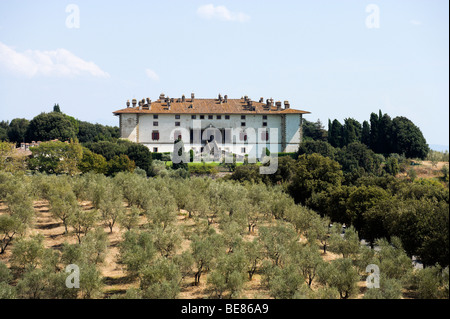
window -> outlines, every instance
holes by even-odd
[[[241,115],[241,119],[246,119],[246,116],[245,115]]]
[[[196,115],[191,115],[191,119],[196,119]]]
[[[217,115],[216,118],[218,120],[222,119],[221,118],[221,115]]]
[[[241,122],[241,126],[244,127],[246,126],[245,122]]]
[[[267,122],[263,122],[263,127],[267,127]]]
[[[240,133],[240,140],[243,141],[247,141],[247,133],[243,131],[241,132]]]
[[[159,131],[153,131],[152,134],[152,140],[159,140]]]
[[[175,131],[174,134],[174,140],[177,140],[182,138],[181,132],[179,131]]]
[[[158,119],[158,115],[156,114],[154,114],[153,117],[153,119]]]
[[[263,115],[263,120],[267,120],[267,115]]]
[[[242,148],[241,149],[241,153],[246,153],[246,148],[244,147]]]
[[[265,131],[261,132],[261,140],[264,141],[268,141],[269,139],[269,133],[268,131]]]
[[[180,122],[175,122],[175,126],[180,126]]]
[[[208,119],[213,119],[213,115],[208,115]]]
[[[180,119],[180,115],[175,115],[175,119]]]
[[[230,118],[230,116],[229,115],[225,115],[225,120],[229,120]]]
[[[156,121],[154,121],[153,124],[153,126],[158,126],[158,122]]]
[[[157,153],[158,152],[158,148],[156,147],[154,147],[153,150],[154,153]]]
[[[200,119],[204,119],[204,115],[200,115]]]

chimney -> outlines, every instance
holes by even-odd
[[[224,95],[224,103],[227,103],[228,97],[227,95]]]
[[[248,95],[244,96],[244,101],[246,102],[248,100],[248,96],[246,96]]]
[[[185,96],[183,93],[181,100],[183,102],[185,102]]]
[[[222,96],[219,92],[218,99],[221,103],[222,99]]]
[[[259,101],[259,103],[263,103],[264,99],[262,96]]]
[[[167,100],[167,107],[169,111],[171,107],[171,103],[170,100]]]
[[[284,103],[285,109],[289,109],[290,107],[289,101],[284,101]]]
[[[130,106],[130,102],[128,99],[126,103],[127,107],[128,109]]]
[[[132,103],[133,107],[136,107],[137,101],[134,97],[132,100]]]
[[[165,94],[163,93],[161,93],[159,97],[159,98],[161,102],[161,103],[165,102]]]
[[[142,110],[142,103],[143,105],[142,101],[139,101],[139,105],[138,103],[139,107],[139,110]]]
[[[194,93],[191,93],[191,97],[192,103],[194,101],[195,95]]]
[[[280,111],[281,109],[282,104],[281,101],[277,101],[276,103],[277,109],[277,111]]]

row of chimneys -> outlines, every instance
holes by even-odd
[[[163,93],[161,93],[159,99],[161,102],[162,103],[171,103],[175,102],[175,99],[173,98],[165,97],[165,94]],[[176,102],[186,102],[186,98],[185,95],[182,95],[182,97],[177,99]],[[193,93],[191,93],[191,102],[193,102],[195,98],[195,94]]]
[[[144,108],[142,107],[149,108],[151,104],[152,103],[150,98],[143,99],[138,102],[134,97],[132,100],[132,107],[136,107],[137,103],[140,109]],[[130,108],[130,102],[128,99],[126,104],[128,108],[129,106]]]
[[[148,109],[150,108],[152,102],[150,98],[143,99],[138,102],[134,97],[132,100],[132,106],[135,107],[138,105],[139,109],[145,108]],[[165,97],[165,93],[160,93],[159,100],[163,103],[167,103],[168,110],[170,110],[170,104],[175,102],[174,98]],[[255,110],[252,100],[246,96],[242,97],[246,103],[244,106],[245,109],[250,110]],[[274,104],[274,100],[272,98],[266,100],[266,104],[264,106],[265,109],[271,110]],[[219,94],[218,96],[218,100],[220,104],[228,102],[228,96]],[[277,108],[277,111],[280,111],[282,105],[281,101],[277,101],[275,104]],[[181,96],[183,97],[178,98],[176,102],[186,102],[185,94]],[[289,101],[284,101],[285,109],[289,109],[290,105]],[[195,98],[195,94],[191,92],[191,102],[193,102]],[[258,103],[263,103],[265,98],[261,97]],[[126,104],[130,108],[130,101],[128,100]]]
[[[135,98],[133,98],[131,103],[133,108],[137,107],[138,105],[139,109],[143,109],[141,108],[149,109],[150,107],[152,102],[150,98],[143,99],[138,102]],[[171,103],[175,102],[174,98],[165,97],[165,93],[161,93],[159,99],[162,103],[167,103],[167,106],[170,110],[170,105]],[[183,94],[182,97],[177,99],[177,102],[185,102],[186,100],[185,96]],[[193,102],[195,97],[195,93],[191,93],[191,102]],[[130,106],[130,102],[128,99],[126,104],[128,109]]]
[[[247,104],[243,107],[250,110],[254,110],[254,107],[252,101],[248,96],[244,96],[243,98],[245,103]],[[274,104],[274,100],[271,98],[272,99],[267,99],[265,104],[263,107],[268,110],[270,111]],[[280,111],[281,109],[282,104],[281,101],[276,101],[275,104],[277,108],[277,111]],[[290,108],[290,104],[289,101],[284,101],[285,110]],[[262,96],[259,101],[259,103],[264,103],[264,99]]]
[[[219,93],[218,98],[220,104],[225,103],[229,102],[228,101],[228,95],[224,95],[223,98],[221,94],[220,95]]]

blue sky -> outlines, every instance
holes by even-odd
[[[399,1],[326,0],[318,1],[257,0],[235,1],[99,1],[47,1],[19,1],[1,0],[0,5],[0,120],[10,120],[17,117],[31,118],[43,111],[51,111],[53,104],[58,102],[64,112],[82,120],[117,126],[119,120],[110,113],[124,107],[127,99],[149,97],[154,100],[163,92],[171,97],[189,96],[193,92],[199,97],[215,97],[220,93],[234,99],[246,95],[255,100],[261,97],[290,102],[292,107],[310,111],[306,118],[313,121],[320,119],[326,126],[329,119],[353,117],[361,122],[380,109],[391,116],[406,116],[420,127],[429,144],[449,145],[449,3],[444,0]]]

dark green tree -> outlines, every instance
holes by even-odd
[[[371,150],[367,148],[367,146],[359,142],[355,142],[348,145],[337,151],[336,159],[342,166],[343,172],[353,172],[361,167],[366,173],[379,173],[380,168],[381,164],[381,159]]]
[[[306,204],[311,197],[313,193],[328,192],[341,185],[343,178],[343,174],[340,165],[333,160],[322,156],[318,154],[312,154],[310,155],[303,155],[299,156],[295,174],[290,185],[288,187],[288,191],[297,203]]]
[[[0,121],[0,141],[8,141],[8,136],[7,132],[9,127],[9,122],[7,121],[2,121],[4,120]]]
[[[47,141],[55,139],[62,141],[68,141],[76,138],[78,131],[77,123],[72,120],[72,118],[62,113],[54,112],[49,113],[42,113],[33,118],[30,122],[25,135],[27,141]]]
[[[415,124],[405,117],[396,117],[392,122],[392,127],[393,133],[392,139],[394,142],[394,146],[393,153],[404,154],[408,158],[416,158],[425,159],[429,152],[429,147],[421,131]]]
[[[90,142],[83,144],[83,145],[91,151],[97,154],[101,155],[108,161],[109,161],[114,157],[122,154],[126,154],[128,148],[128,144],[123,143],[123,144],[116,143],[108,141],[101,141],[97,142]]]
[[[93,124],[88,122],[82,121],[78,121],[79,129],[77,136],[81,144],[82,143],[94,142],[103,141],[113,141],[118,138],[120,138],[120,131],[118,127],[105,126],[100,124]]]
[[[303,133],[303,138],[305,139],[309,139],[326,141],[327,139],[327,132],[325,129],[319,118],[316,122],[311,122],[304,119],[303,120],[303,125],[302,123]]]
[[[309,154],[307,155],[311,154],[316,153],[329,158],[334,159],[335,153],[336,151],[334,147],[332,146],[327,142],[320,140],[304,140],[300,145],[298,152],[298,155]]]
[[[395,141],[393,135],[393,128],[392,121],[389,115],[385,113],[381,117],[381,112],[380,110],[379,124],[378,122],[380,135],[379,138],[380,139],[378,144],[379,149],[379,153],[385,154],[389,154],[395,152],[393,148],[393,145]]]
[[[133,172],[135,168],[135,164],[134,161],[130,160],[127,155],[123,154],[119,155],[115,155],[108,163],[107,168],[107,174],[110,175],[114,176],[116,174],[120,172]]]
[[[149,151],[148,147],[145,146],[140,144],[134,143],[127,148],[126,154],[129,158],[135,162],[136,166],[144,170],[147,174],[147,176],[150,176],[152,172],[152,156],[150,151]]]
[[[375,113],[371,113],[370,118],[370,148],[376,153],[380,153],[381,147],[380,143],[381,135],[381,134],[379,130],[379,118],[377,114]]]
[[[7,130],[7,132],[8,138],[10,142],[14,142],[18,147],[22,142],[26,142],[25,136],[29,123],[30,122],[26,119],[22,118],[16,118],[11,121],[11,122]]]
[[[330,146],[337,147],[342,147],[343,145],[343,127],[341,123],[336,119],[331,123],[328,134],[328,143],[332,145]]]
[[[88,149],[83,147],[83,155],[79,163],[78,162],[78,167],[79,169],[82,173],[93,172],[101,174],[106,174],[107,172],[107,168],[108,168],[106,159],[101,155],[93,153]]]
[[[368,121],[363,121],[362,127],[361,138],[361,142],[367,146],[368,147],[370,147],[370,125]]]
[[[343,133],[343,146],[356,142],[360,142],[361,140],[362,128],[360,123],[354,119],[352,118],[347,118],[344,120]]]

